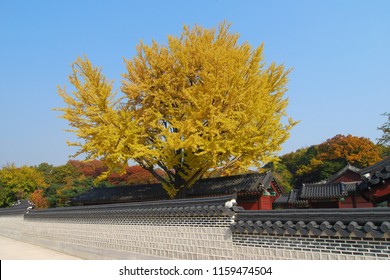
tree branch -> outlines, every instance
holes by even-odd
[[[168,176],[170,181],[173,182],[174,180],[174,173],[170,170],[160,161],[158,161],[157,164],[159,167],[163,169]]]
[[[148,171],[158,180],[162,183],[164,183],[168,185],[170,185],[170,184],[166,179],[156,172],[156,171],[153,166],[153,165],[148,164],[146,160],[144,159],[137,159],[136,161],[140,166]]]

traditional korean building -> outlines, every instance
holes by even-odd
[[[372,202],[362,195],[360,191],[360,186],[362,182],[361,170],[349,164],[325,181],[320,183],[304,184],[298,189],[294,189],[287,195],[279,197],[275,202],[275,207],[278,208],[369,208],[374,206]]]
[[[233,194],[237,194],[237,204],[247,210],[271,210],[274,202],[282,193],[283,189],[277,182],[270,171],[265,173],[253,173],[231,176],[203,179],[199,180],[190,188],[186,190],[185,197],[190,198],[213,197]],[[151,201],[169,199],[167,194],[161,184],[150,184],[146,185],[137,185],[109,187],[95,188],[84,194],[74,198],[70,201],[74,205],[88,205],[146,201]]]
[[[202,179],[197,182],[193,187],[187,190],[187,197],[202,197],[228,195],[236,193],[238,206],[240,206],[247,210],[271,210],[274,202],[283,192],[284,189],[278,184],[271,172],[264,173],[255,173],[232,176]]]
[[[326,182],[330,183],[345,182],[358,182],[362,181],[360,171],[360,169],[349,164],[348,163],[345,167],[335,174],[326,180]]]
[[[72,205],[94,205],[105,204],[124,203],[131,202],[150,201],[165,200],[169,199],[167,192],[163,188],[161,184],[142,184],[138,185],[119,186],[107,187],[103,187],[93,188],[89,191],[81,195],[75,197],[70,200]]]
[[[386,205],[390,207],[390,157],[389,157],[381,161],[376,164],[361,170],[360,172],[362,176],[363,181],[359,186],[359,191],[363,197],[373,203],[378,204]]]

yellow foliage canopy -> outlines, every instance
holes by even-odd
[[[286,114],[287,99],[284,98],[289,70],[285,70],[283,65],[270,64],[267,68],[263,60],[263,45],[253,49],[248,43],[238,44],[239,35],[229,33],[229,25],[223,23],[217,29],[207,29],[197,26],[191,29],[185,26],[180,37],[169,36],[167,46],[160,45],[154,41],[150,47],[140,42],[135,58],[126,61],[127,72],[123,75],[122,90],[124,97],[116,99],[116,94],[112,89],[112,82],[107,80],[98,68],[92,66],[87,58],[79,59],[75,62],[70,80],[75,89],[70,95],[63,89],[59,89],[59,94],[63,97],[67,107],[60,109],[73,128],[73,132],[84,142],[69,144],[81,147],[79,153],[85,153],[92,158],[102,158],[112,170],[125,165],[131,159],[137,162],[160,180],[170,195],[174,196],[182,187],[189,187],[206,172],[215,171],[231,171],[244,170],[251,166],[257,166],[274,159],[282,143],[288,138],[290,130],[295,123],[290,118],[287,125],[282,124],[282,119]],[[165,177],[155,172],[155,168],[161,168],[165,173]]]

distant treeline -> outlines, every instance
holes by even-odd
[[[155,183],[157,181],[149,172],[138,166],[128,166],[126,170],[104,176],[107,169],[102,161],[96,160],[88,161],[70,160],[64,165],[58,166],[54,166],[47,163],[42,163],[37,166],[27,166],[17,167],[12,164],[4,166],[0,171],[0,206],[5,207],[10,205],[19,199],[28,199],[34,203],[38,208],[56,207],[68,205],[70,199],[87,191],[92,187],[96,187],[118,185],[127,185],[143,183]]]
[[[17,167],[12,164],[0,168],[0,207],[7,207],[19,199],[28,199],[34,203],[36,207],[41,208],[68,206],[71,198],[81,194],[93,187],[120,185],[149,184],[158,182],[156,178],[146,170],[139,166],[129,166],[124,170],[120,170],[116,173],[106,174],[108,169],[102,161],[96,160],[87,161],[71,160],[64,165],[54,166],[47,163],[42,163],[37,166],[27,166]],[[267,163],[261,171],[271,170],[279,182],[286,191],[294,187],[298,187],[304,182],[317,182],[327,179],[348,164],[361,168],[371,165],[390,155],[390,146],[381,144],[375,144],[367,138],[348,135],[338,135],[318,145],[313,145],[282,156],[277,163]]]

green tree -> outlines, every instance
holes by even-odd
[[[315,145],[308,147],[299,149],[294,152],[289,153],[281,156],[280,161],[291,173],[295,174],[301,166],[306,165],[308,165],[313,158],[317,155],[317,145]]]
[[[43,174],[45,182],[48,186],[52,184],[54,180],[53,175],[54,166],[50,164],[46,163],[42,163],[35,167],[39,172],[40,172]]]
[[[52,184],[68,184],[81,176],[81,173],[76,167],[69,163],[66,163],[68,164],[53,167],[53,169],[51,173],[51,176]]]
[[[53,166],[45,164],[41,164],[37,167],[46,174],[45,180],[50,182],[49,187],[45,189],[43,195],[51,207],[67,206],[70,199],[75,196],[83,193],[89,190],[91,187],[96,185],[94,181],[99,170],[95,170],[93,166],[100,166],[96,163],[84,163],[72,160],[63,165],[57,166]]]
[[[0,171],[0,199],[2,200],[0,203],[4,206],[8,205],[14,201],[18,199],[26,199],[30,193],[34,192],[38,188],[43,188],[47,186],[44,179],[44,175],[35,168],[26,166],[18,167],[17,168],[14,164],[10,164],[3,167]]]
[[[314,157],[307,165],[303,165],[299,167],[295,175],[294,182],[299,187],[302,183],[313,183],[321,181],[326,179],[330,177],[343,168],[348,163],[344,159],[324,160],[320,160]]]
[[[5,185],[6,184],[0,183],[0,207],[5,207],[9,205],[11,203],[16,200],[15,196],[14,195],[10,193],[10,189]]]
[[[378,126],[378,130],[381,130],[383,134],[382,135],[378,140],[378,144],[380,145],[380,148],[385,156],[389,156],[390,154],[390,113],[385,113],[381,115],[388,117],[387,118],[387,121],[382,125],[379,128]]]
[[[279,185],[283,186],[285,192],[289,192],[292,188],[293,180],[293,175],[287,167],[283,164],[279,162],[273,162],[266,164],[262,169],[266,171],[268,170],[272,172]]]
[[[288,72],[283,65],[265,65],[263,55],[263,45],[253,49],[247,42],[239,43],[239,35],[230,33],[228,24],[223,23],[216,29],[207,29],[197,26],[191,29],[185,26],[180,37],[169,36],[167,46],[160,45],[155,42],[150,46],[140,43],[135,58],[126,61],[127,71],[123,76],[122,89],[123,97],[117,98],[111,81],[107,80],[98,68],[92,66],[88,59],[78,59],[73,66],[70,82],[74,87],[73,93],[67,93],[65,89],[58,89],[66,104],[61,110],[64,118],[68,120],[80,142],[69,144],[80,147],[79,153],[85,153],[91,159],[99,158],[107,164],[111,171],[124,170],[129,160],[133,160],[156,177],[173,198],[181,188],[189,187],[206,173],[212,171],[235,172],[273,160],[295,124],[290,118],[285,125],[282,120],[286,115],[287,99],[283,97],[287,90]],[[157,169],[163,169],[163,176],[158,173]]]

